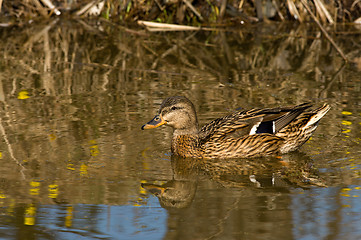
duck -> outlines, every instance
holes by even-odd
[[[316,129],[320,120],[329,111],[330,107],[326,102],[320,107],[313,110],[308,110],[313,104],[308,102],[293,106],[287,107],[265,108],[258,108],[247,110],[240,110],[214,120],[200,128],[198,123],[196,111],[192,102],[187,98],[183,96],[172,96],[163,100],[158,112],[153,119],[141,127],[142,130],[157,128],[163,125],[173,127],[173,134],[171,142],[171,154],[186,158],[203,158],[207,159],[218,158],[243,158],[262,157],[270,155],[285,154],[299,149],[311,136]]]

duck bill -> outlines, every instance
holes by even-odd
[[[153,119],[141,127],[142,130],[147,129],[151,129],[156,128],[166,123],[166,122],[160,115],[156,115]]]
[[[153,194],[157,195],[161,195],[165,191],[165,187],[159,186],[159,185],[143,183],[142,182],[141,186],[148,191]]]

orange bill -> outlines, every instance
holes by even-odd
[[[166,123],[166,122],[160,115],[156,115],[153,119],[141,127],[142,130],[146,129],[150,129],[158,127]]]

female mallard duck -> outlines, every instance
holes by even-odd
[[[316,129],[319,121],[330,109],[329,105],[325,104],[321,107],[312,111],[305,112],[306,109],[312,106],[309,102],[292,107],[259,109],[254,109],[247,111],[239,111],[221,118],[216,119],[205,125],[199,130],[195,108],[191,101],[185,97],[181,96],[174,96],[166,99],[162,102],[158,114],[149,122],[142,126],[142,130],[154,128],[164,125],[170,126],[174,129],[171,150],[173,154],[183,157],[200,158],[241,158],[256,157],[279,153],[283,154],[295,150],[305,143]]]

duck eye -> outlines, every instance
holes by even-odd
[[[176,110],[177,108],[178,107],[174,106],[170,109],[172,110]]]

